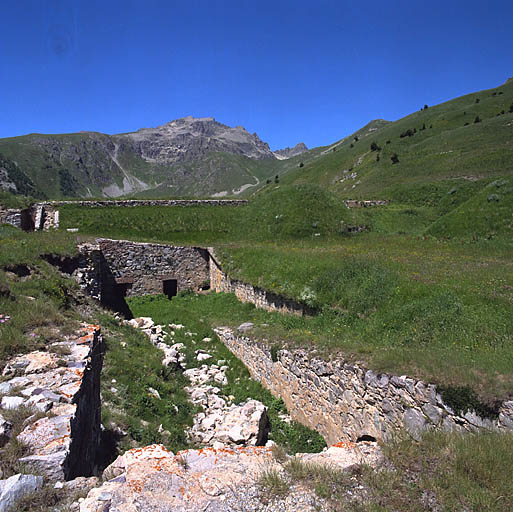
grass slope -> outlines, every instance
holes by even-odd
[[[374,198],[404,200],[411,197],[417,202],[423,197],[422,188],[428,186],[432,191],[437,190],[442,194],[466,181],[479,181],[510,173],[513,155],[512,134],[513,113],[509,112],[513,103],[513,82],[509,81],[496,88],[466,95],[438,105],[421,110],[392,123],[386,123],[371,127],[378,129],[360,131],[336,144],[325,154],[284,177],[284,182],[322,184],[342,197],[370,199]],[[394,153],[398,155],[399,162],[393,165],[391,157]],[[371,150],[372,141],[376,143],[380,150]],[[433,199],[432,194],[427,194],[428,199]],[[477,116],[481,121],[475,123]]]

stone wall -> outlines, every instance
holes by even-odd
[[[1,408],[31,407],[44,415],[26,426],[16,439],[27,446],[28,454],[19,460],[28,470],[36,470],[52,481],[69,480],[79,476],[92,476],[96,470],[97,451],[100,443],[100,376],[103,359],[103,344],[100,327],[88,324],[75,335],[67,340],[50,344],[47,351],[38,351],[18,356],[10,360],[3,369],[2,375],[8,379],[1,383],[1,393],[11,394],[2,398]]]
[[[131,319],[131,313],[124,297],[139,296],[149,294],[166,294],[169,298],[184,290],[199,291],[209,287],[208,253],[206,249],[195,247],[178,247],[149,243],[139,243],[121,240],[97,239],[95,244],[86,243],[79,246],[79,256],[72,274],[83,290],[92,297],[98,300],[105,306],[121,313]]]
[[[0,224],[9,224],[21,229],[22,225],[21,214],[21,209],[5,209],[0,206]]]
[[[348,208],[360,208],[364,207],[383,206],[389,204],[390,201],[386,200],[346,200],[344,202]]]
[[[18,228],[26,231],[55,229],[59,227],[59,211],[52,207],[43,203],[38,203],[29,208],[19,209],[5,209],[0,206],[0,224],[10,224]]]
[[[266,344],[236,334],[228,328],[220,328],[215,330],[222,341],[248,368],[252,377],[260,382],[274,395],[283,399],[289,412],[294,419],[319,432],[329,444],[347,440],[354,441],[370,436],[376,439],[385,439],[394,431],[404,428],[414,437],[418,437],[421,431],[433,428],[461,431],[471,431],[482,429],[513,430],[513,401],[503,402],[495,419],[482,418],[470,410],[463,415],[457,414],[442,398],[434,385],[403,376],[378,374],[359,365],[349,364],[342,359],[326,361],[304,350],[279,350],[276,362],[272,360],[269,348]]]
[[[258,308],[273,311],[301,316],[306,315],[311,315],[315,313],[313,309],[306,305],[283,297],[243,282],[231,279],[225,274],[215,256],[213,249],[209,247],[210,264],[210,288],[217,293],[221,292],[232,293],[236,295],[237,299],[244,303],[252,303]]]
[[[51,207],[55,207],[65,205],[77,205],[83,207],[128,207],[151,206],[164,206],[177,207],[200,206],[238,206],[247,204],[248,200],[216,199],[209,199],[205,200],[95,200],[73,201],[53,201],[45,203],[39,203]]]
[[[98,239],[98,246],[106,264],[104,271],[109,272],[117,284],[126,284],[126,296],[137,296],[147,294],[157,294],[164,293],[163,282],[171,280],[176,280],[176,292],[187,290],[199,291],[209,285],[208,253],[206,249],[195,247],[179,247],[150,243],[137,243],[129,241],[102,239]]]

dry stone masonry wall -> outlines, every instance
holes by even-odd
[[[98,244],[102,257],[116,283],[126,285],[126,296],[166,293],[166,282],[171,295],[175,295],[179,291],[190,289],[196,291],[209,286],[208,254],[206,250],[198,247],[179,247],[149,243],[141,243],[104,239],[99,239]]]
[[[184,207],[193,206],[238,206],[247,204],[248,200],[214,199],[206,200],[108,200],[68,201],[54,201],[47,203],[39,203],[51,207],[66,205],[76,205],[84,207],[125,207],[156,206]]]
[[[60,217],[58,207],[65,205],[72,205],[95,208],[102,207],[129,207],[152,206],[182,207],[197,206],[239,206],[247,204],[248,200],[220,200],[212,199],[210,200],[113,200],[109,201],[105,200],[91,201],[53,201],[36,203],[29,208],[19,209],[7,209],[0,206],[0,224],[10,224],[26,231],[57,229],[59,226],[59,221]]]
[[[303,350],[280,350],[276,361],[272,360],[269,347],[264,344],[236,334],[229,328],[219,328],[216,332],[225,345],[244,362],[252,376],[275,395],[283,399],[289,412],[294,419],[318,431],[329,445],[344,440],[355,441],[369,436],[376,439],[385,439],[395,430],[405,428],[412,436],[418,436],[422,431],[433,428],[458,431],[474,431],[479,429],[500,430],[513,430],[513,401],[503,402],[496,419],[482,418],[472,411],[468,411],[464,414],[458,414],[444,401],[434,385],[403,376],[380,374],[340,360],[326,361]]]
[[[75,336],[65,341],[53,343],[47,352],[38,351],[18,356],[9,361],[3,371],[3,376],[11,378],[0,384],[0,393],[5,395],[1,400],[1,409],[15,409],[21,407],[30,407],[46,416],[26,426],[16,439],[28,447],[29,454],[20,460],[27,469],[37,471],[52,481],[70,480],[80,476],[91,476],[95,470],[97,450],[100,440],[100,376],[103,354],[103,344],[99,326],[87,325]]]
[[[18,228],[26,231],[55,229],[59,227],[59,211],[47,204],[43,203],[38,203],[29,208],[17,209],[7,209],[0,207],[0,224],[10,224]]]
[[[213,249],[209,247],[210,263],[210,288],[217,293],[221,292],[232,293],[236,295],[237,299],[244,303],[248,302],[254,304],[257,308],[289,314],[293,314],[298,316],[311,315],[316,311],[304,304],[283,297],[243,282],[232,279],[223,271],[215,256]]]

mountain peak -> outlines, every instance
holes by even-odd
[[[274,151],[274,155],[281,160],[290,158],[298,155],[308,151],[308,147],[301,141],[292,148],[288,147],[287,148]]]
[[[243,155],[253,159],[275,158],[267,143],[263,142],[256,134],[250,134],[244,127],[240,126],[233,128],[217,121],[212,117],[195,118],[191,115],[183,118],[177,119],[155,128],[143,128],[135,132],[126,134],[121,136],[129,139],[137,152],[148,162],[163,163],[173,163],[196,160],[214,152],[220,152]]]

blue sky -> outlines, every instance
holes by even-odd
[[[230,126],[242,125],[277,149],[303,141],[310,147],[327,144],[352,132],[376,117],[395,120],[427,104],[431,105],[477,90],[495,87],[513,75],[513,2],[504,0],[487,2],[410,0],[366,1],[309,1],[123,0],[18,0],[2,4],[0,40],[0,138],[33,132],[62,133],[84,130],[118,133],[159,125],[186,115],[213,117]]]

